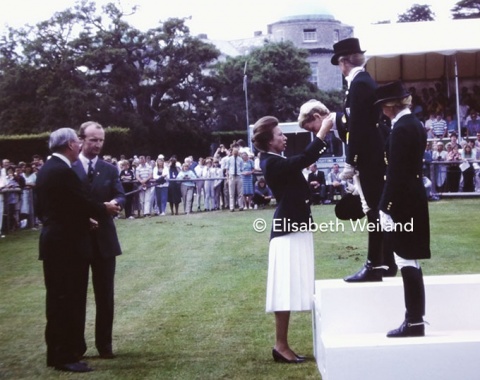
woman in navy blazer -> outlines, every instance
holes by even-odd
[[[260,165],[266,181],[276,199],[277,205],[274,215],[270,238],[267,289],[266,312],[275,312],[276,330],[276,343],[272,350],[274,361],[288,363],[302,363],[306,358],[295,354],[288,344],[288,328],[291,311],[304,311],[311,310],[314,287],[314,266],[313,235],[310,228],[313,222],[309,203],[310,193],[308,184],[302,173],[303,169],[316,161],[326,149],[324,139],[330,128],[322,127],[315,138],[301,154],[287,158],[281,155],[285,149],[287,139],[278,126],[278,120],[271,116],[265,116],[257,121],[254,127],[252,141],[256,149],[262,152],[260,158]],[[321,115],[320,122],[327,115]]]

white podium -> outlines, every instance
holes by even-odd
[[[405,311],[402,280],[400,276],[393,278],[386,278],[383,282],[365,283],[347,283],[342,280],[316,280],[313,312],[314,352],[317,364],[323,380],[480,380],[480,275],[450,275],[448,276],[425,276],[426,302],[426,313],[425,320],[431,324],[426,326],[426,336],[417,338],[386,338],[387,331],[399,327],[403,320]]]

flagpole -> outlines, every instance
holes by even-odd
[[[247,141],[249,146],[251,147],[250,135],[249,126],[249,115],[248,94],[247,73],[247,63],[248,61],[245,62],[244,71],[243,84],[243,88],[245,95],[246,118],[246,123]]]

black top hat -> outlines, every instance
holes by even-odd
[[[396,81],[384,85],[377,88],[375,92],[376,100],[375,104],[392,100],[399,99],[403,99],[411,94],[408,92],[400,81]]]
[[[356,38],[348,38],[338,42],[333,45],[334,53],[333,57],[331,59],[331,63],[334,65],[338,65],[338,60],[340,56],[343,56],[356,53],[365,53],[365,51],[360,48],[359,40]]]
[[[363,211],[360,196],[350,193],[346,193],[342,198],[335,207],[335,213],[337,218],[341,220],[357,220],[363,218],[365,215]]]

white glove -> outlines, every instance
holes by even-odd
[[[354,167],[347,163],[346,162],[345,166],[339,176],[341,178],[339,179],[345,180],[352,179],[355,174],[355,170]]]
[[[346,187],[345,191],[352,194],[356,196],[359,195],[358,189],[354,183],[348,182],[346,186]]]
[[[394,222],[390,215],[385,213],[384,212],[380,210],[379,213],[380,219],[380,223],[382,230],[386,232],[390,232],[394,231]]]

